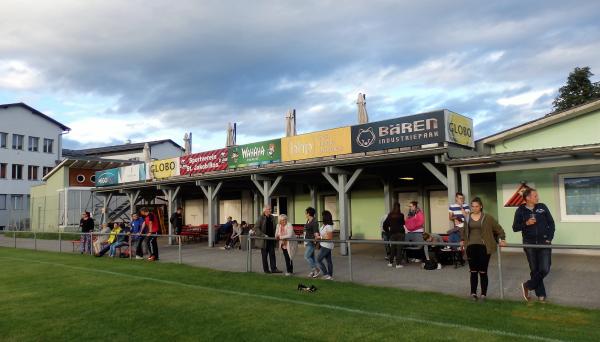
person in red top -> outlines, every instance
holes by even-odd
[[[418,207],[418,202],[412,200],[409,207],[409,212],[405,219],[405,229],[406,233],[405,237],[405,241],[414,242],[424,242],[423,238],[424,226],[425,220],[423,211]],[[423,246],[425,257],[429,261],[427,246]],[[409,259],[409,261],[417,262],[421,262],[421,260],[417,258],[413,259]]]
[[[147,246],[150,255],[148,259],[150,261],[155,261],[159,260],[158,246],[157,241],[157,236],[159,229],[159,222],[157,216],[146,208],[145,208],[140,211],[144,217],[144,222],[142,230],[147,232],[146,239],[145,239]]]

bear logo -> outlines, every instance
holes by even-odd
[[[358,145],[364,148],[366,148],[370,146],[375,142],[376,138],[376,137],[371,126],[367,129],[359,129],[359,132],[356,138],[356,141]]]

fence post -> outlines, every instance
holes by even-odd
[[[89,244],[90,250],[90,254],[91,256],[95,255],[93,253],[93,247],[92,249],[93,241],[93,231],[91,231],[90,234]],[[85,245],[84,248],[85,250]],[[116,240],[116,237],[115,238]]]
[[[61,232],[59,229],[58,233],[58,237],[59,249],[59,253],[62,252],[62,239]]]
[[[252,261],[251,240],[251,236],[252,235],[248,234],[248,239],[247,258],[247,272],[252,272]]]
[[[177,235],[178,243],[178,260],[179,264],[182,264],[182,253],[181,255],[182,250],[182,246],[181,235],[179,235],[178,237]]]
[[[498,246],[497,248],[498,268],[499,285],[500,291],[500,299],[504,299],[503,277],[502,274],[502,265],[501,250],[501,246]]]
[[[348,251],[348,258],[349,274],[349,278],[352,283],[353,280],[353,273],[352,260],[352,256],[351,243],[349,239],[346,241]]]
[[[37,238],[36,231],[33,232],[34,236],[34,250],[37,250]]]
[[[16,231],[13,231],[14,249],[15,248],[17,248],[16,237]]]

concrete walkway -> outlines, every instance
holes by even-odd
[[[354,282],[363,284],[446,293],[466,297],[469,293],[469,274],[467,266],[456,269],[452,266],[447,266],[441,270],[429,271],[421,269],[421,264],[410,264],[401,269],[389,268],[384,258],[383,246],[352,245],[352,273]],[[600,257],[575,255],[553,254],[551,272],[546,281],[549,301],[560,304],[600,309]],[[182,246],[182,262],[189,265],[236,272],[246,272],[247,264],[247,251],[235,250],[226,251],[218,247],[209,249],[205,244],[191,243]],[[520,300],[519,284],[528,278],[529,271],[524,254],[520,252],[502,252],[502,267],[505,298]],[[348,257],[339,255],[337,245],[334,254],[334,276],[336,281],[350,281]],[[294,259],[294,270],[299,282],[310,283],[306,276],[309,271],[308,265],[303,258],[304,248],[300,246]],[[492,256],[489,268],[490,285],[488,291],[488,298],[499,298],[498,268],[496,256]],[[159,249],[161,262],[178,262],[178,247],[166,245],[166,239],[162,238]],[[58,251],[60,247],[57,240],[37,240],[37,250]],[[262,267],[260,250],[252,250],[252,271],[262,273]],[[33,239],[18,239],[17,248],[34,249]],[[0,235],[0,247],[14,247],[13,237]],[[277,253],[277,265],[280,270],[285,270],[284,255]],[[72,253],[72,242],[62,241],[62,251]],[[275,277],[284,275],[270,275]]]

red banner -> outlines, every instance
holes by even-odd
[[[226,148],[222,149],[204,152],[187,155],[180,158],[180,175],[188,175],[199,174],[213,171],[226,170],[228,166],[228,151]]]

